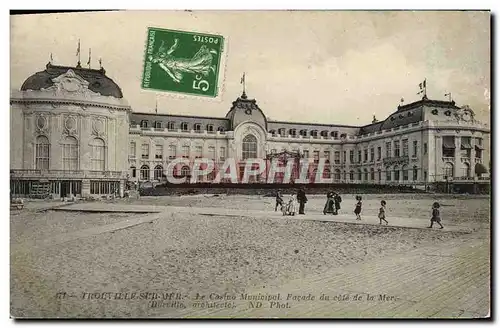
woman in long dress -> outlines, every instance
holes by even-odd
[[[287,204],[286,204],[282,207],[283,211],[283,215],[290,215],[294,216],[296,214],[298,205],[297,200],[296,194],[292,192],[292,194],[291,194]]]

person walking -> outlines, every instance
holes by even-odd
[[[386,210],[386,202],[387,201],[383,200],[381,202],[381,207],[380,207],[378,216],[380,221],[379,224],[382,224],[382,221],[385,221],[386,225],[388,225],[388,221],[386,219],[386,214],[385,216]]]
[[[278,206],[280,206],[280,210],[282,210],[283,206],[283,198],[280,190],[278,190],[276,194],[276,198],[275,213],[277,210]]]
[[[356,196],[357,203],[356,204],[354,212],[356,216],[356,220],[361,220],[361,216],[360,214],[362,210],[362,197],[358,195],[359,196]]]
[[[327,199],[323,212],[325,216],[328,213],[334,214],[335,210],[334,209],[334,193],[332,192],[328,192],[327,195]]]
[[[335,210],[333,214],[336,215],[338,215],[338,212],[341,208],[340,203],[341,205],[342,200],[341,196],[339,194],[335,193],[334,194],[334,204],[335,202],[334,208]]]
[[[444,228],[442,224],[441,223],[440,210],[439,212],[440,205],[438,202],[434,202],[432,208],[432,212],[431,225],[427,228],[431,228],[433,227],[433,223],[435,222],[440,225],[440,229],[442,229]]]
[[[302,189],[300,189],[297,193],[297,200],[299,204],[299,214],[305,215],[305,205],[307,202],[307,198],[304,190]]]

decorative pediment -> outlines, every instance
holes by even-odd
[[[66,73],[60,75],[52,79],[53,85],[46,89],[41,89],[41,90],[54,92],[57,95],[63,95],[67,94],[89,96],[95,96],[100,94],[90,90],[88,87],[90,83],[84,79],[80,76],[76,74],[73,70],[69,69]]]

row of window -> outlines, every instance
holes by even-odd
[[[442,153],[443,157],[451,157],[451,158],[455,157],[455,148],[456,150],[455,141],[455,136],[444,136],[442,140]],[[472,139],[471,137],[460,137],[460,157],[470,158],[471,154],[473,148],[471,143]],[[482,154],[483,146],[482,148],[483,140],[479,137],[474,138],[475,143],[474,148],[475,154],[475,158],[481,158]]]
[[[68,136],[62,141],[62,162],[64,170],[79,170],[79,148],[78,139]],[[35,156],[35,168],[38,170],[49,170],[50,166],[50,158],[51,146],[47,137],[43,136],[38,136],[36,139]],[[104,140],[100,138],[95,138],[90,142],[91,150],[91,169],[97,171],[105,171],[105,159],[106,149]]]
[[[287,131],[284,127],[276,130],[273,129],[268,131],[273,136],[278,136],[276,135],[285,136],[289,135],[292,136],[297,136],[297,129],[292,128]],[[301,129],[300,131],[299,129],[298,135],[305,137],[310,136],[317,138],[318,136],[318,130],[313,130],[309,131],[305,129]],[[330,131],[324,130],[319,133],[319,135],[323,137],[327,137],[329,136],[335,139],[339,138],[339,132],[337,131]],[[345,134],[341,134],[340,137],[344,137],[347,135]]]
[[[169,130],[176,130],[177,128],[176,122],[171,121],[167,122],[166,126],[165,126],[164,122],[159,121],[155,121],[152,126],[156,129],[162,129],[166,128]],[[181,130],[185,132],[190,131],[190,124],[187,122],[181,122],[179,126]],[[150,128],[148,120],[141,120],[140,127],[145,129]],[[201,123],[196,123],[192,125],[194,131],[203,131]],[[215,126],[212,124],[207,124],[205,127],[206,131],[211,132],[215,132]],[[221,126],[217,127],[217,131],[221,132],[225,132],[225,128]]]
[[[185,145],[181,146],[180,150],[180,154],[177,154],[177,145],[169,145],[168,148],[168,155],[167,155],[169,159],[174,159],[178,157],[186,158],[190,158],[191,148],[189,145]],[[150,159],[150,147],[149,143],[143,143],[141,146],[141,159]],[[160,144],[156,144],[154,150],[154,159],[163,159],[164,154],[164,147]],[[203,146],[195,146],[192,156],[196,158],[203,158]],[[214,146],[209,146],[207,152],[206,157],[215,160],[216,158],[216,150]],[[136,145],[135,141],[130,143],[129,156],[131,158],[136,158]],[[219,147],[219,160],[225,161],[226,147]]]

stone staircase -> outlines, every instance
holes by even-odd
[[[34,198],[41,199],[49,198],[51,187],[50,182],[33,182],[31,186],[30,193],[30,198]]]

